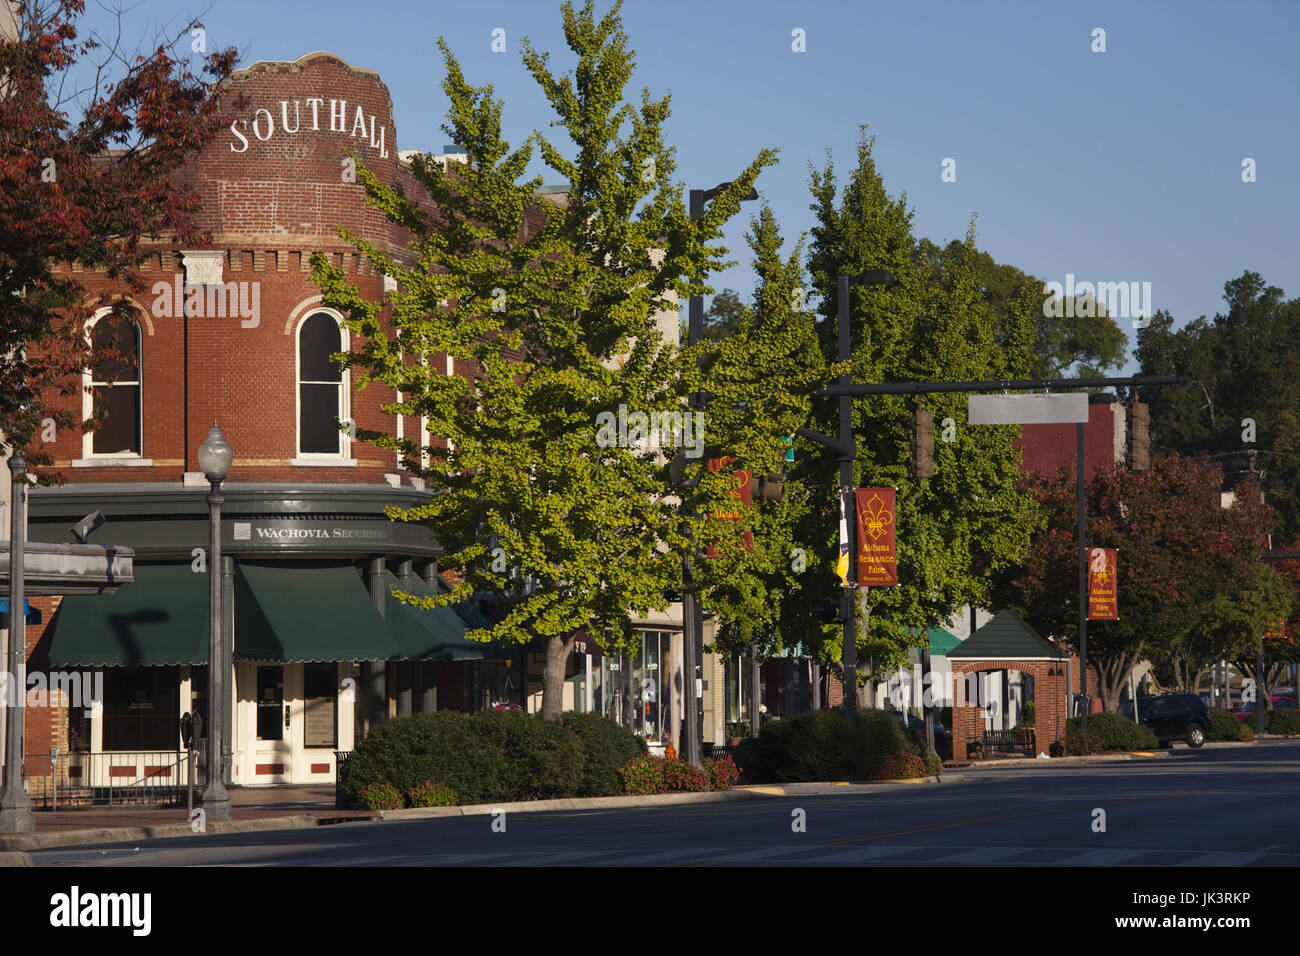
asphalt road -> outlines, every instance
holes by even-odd
[[[1170,759],[981,770],[965,773],[963,782],[933,785],[852,787],[827,795],[767,797],[719,804],[573,812],[510,813],[502,833],[487,816],[340,825],[31,852],[38,866],[403,866],[838,865],[1159,866],[1295,866],[1300,860],[1300,740],[1235,749],[1178,750]],[[801,815],[807,828],[794,832]]]

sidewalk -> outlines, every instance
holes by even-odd
[[[131,828],[176,825],[188,826],[187,811],[183,806],[163,809],[130,806],[116,807],[68,808],[52,812],[38,810],[34,814],[37,835],[71,831],[126,827]],[[332,784],[308,786],[232,787],[228,790],[231,799],[233,820],[238,821],[281,817],[334,810],[335,789]],[[196,792],[196,805],[201,803]]]

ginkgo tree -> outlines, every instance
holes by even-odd
[[[358,348],[338,360],[359,370],[359,386],[380,382],[399,393],[383,410],[428,421],[419,440],[358,429],[358,439],[401,451],[406,468],[430,481],[429,503],[389,513],[395,519],[431,525],[461,583],[431,604],[460,600],[476,592],[494,595],[501,614],[494,626],[471,632],[473,639],[545,644],[542,715],[560,713],[566,661],[579,630],[611,653],[635,643],[635,618],[664,609],[687,588],[704,590],[703,575],[683,580],[683,555],[697,543],[735,551],[743,527],[707,522],[728,498],[729,475],[707,471],[708,457],[726,453],[741,467],[774,470],[781,451],[775,423],[799,414],[782,389],[775,399],[727,343],[682,350],[663,333],[675,327],[680,299],[710,292],[706,277],[726,264],[719,232],[775,155],[765,149],[714,198],[701,218],[689,217],[663,130],[670,103],[643,93],[638,107],[623,98],[634,64],[616,4],[603,16],[564,4],[563,33],[576,61],[571,76],[552,73],[548,57],[523,40],[523,64],[538,84],[569,142],[561,144],[538,132],[513,150],[502,134],[502,105],[489,86],[471,86],[447,45],[440,39],[450,111],[445,129],[471,161],[445,164],[417,154],[410,164],[424,197],[408,197],[358,166],[368,202],[411,233],[407,253],[393,256],[345,229],[340,233],[398,284],[382,301],[369,301],[321,256],[313,261],[325,304],[338,308],[361,339]],[[557,200],[539,196],[540,177],[524,179],[534,153],[569,185]],[[685,404],[686,395],[706,387],[717,396],[701,420]],[[450,377],[425,356],[448,356],[474,374]]]

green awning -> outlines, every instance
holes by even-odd
[[[115,593],[100,595],[72,595],[64,598],[52,620],[53,634],[49,661],[54,668],[117,666],[156,666],[206,663],[208,647],[209,574],[193,572],[190,563],[162,565],[135,564],[133,583],[121,585]]]
[[[385,585],[387,590],[386,617],[388,626],[399,645],[398,659],[446,661],[484,659],[488,646],[465,639],[466,625],[450,606],[425,609],[405,604],[393,594],[396,589],[420,597],[430,597],[433,592],[421,578],[414,577],[409,588],[403,588],[397,576],[391,572],[385,572]]]
[[[930,654],[946,656],[951,651],[960,645],[961,641],[945,629],[939,628],[928,628],[928,634],[930,645]]]
[[[358,571],[351,565],[326,565],[307,563],[266,565],[239,561],[235,578],[235,625],[234,654],[237,659],[282,662],[314,662],[384,660],[395,657],[399,651],[396,640],[379,613]]]

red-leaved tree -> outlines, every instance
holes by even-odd
[[[1240,488],[1231,507],[1220,506],[1221,472],[1212,465],[1173,455],[1154,458],[1148,471],[1098,470],[1086,487],[1086,546],[1118,548],[1118,622],[1090,621],[1088,627],[1088,662],[1097,669],[1104,709],[1114,711],[1130,670],[1145,657],[1171,663],[1181,688],[1193,690],[1212,661],[1233,656],[1239,644],[1275,611],[1272,589],[1260,579],[1259,558],[1276,517],[1251,488]],[[1074,646],[1078,635],[1076,485],[1073,465],[1063,466],[1054,476],[1032,475],[1026,479],[1047,513],[1048,527],[1036,538],[1021,566],[1006,576],[999,589],[1002,599],[1021,610],[1039,630]]]
[[[232,73],[236,55],[232,48],[205,56],[203,71],[211,80],[196,78],[176,50],[183,43],[187,56],[200,25],[189,23],[178,37],[147,55],[129,57],[94,40],[78,40],[75,22],[85,7],[79,0],[0,0],[0,428],[7,443],[24,452],[47,419],[59,427],[83,427],[78,404],[55,399],[81,389],[81,371],[93,361],[83,328],[98,307],[124,308],[121,295],[90,298],[68,271],[55,272],[64,263],[100,270],[132,291],[144,287],[138,269],[145,256],[140,240],[154,237],[181,242],[197,240],[191,220],[196,198],[172,176],[218,129],[214,85]],[[51,464],[48,455],[28,455],[31,465]]]

